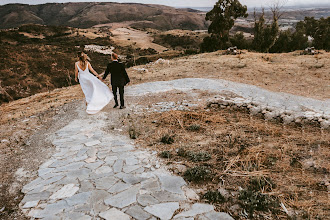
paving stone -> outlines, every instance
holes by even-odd
[[[121,172],[121,171],[123,167],[123,160],[122,159],[118,159],[114,164],[113,166],[114,172],[114,173],[118,173]]]
[[[53,167],[54,168],[64,166],[74,162],[72,159],[68,159],[66,160],[58,160],[51,164],[49,167]]]
[[[162,189],[167,191],[170,192],[184,195],[184,193],[181,188],[182,186],[186,185],[186,183],[182,177],[176,176],[172,176],[168,174],[159,174],[161,175],[157,175],[160,181]]]
[[[87,202],[89,199],[91,195],[91,192],[81,192],[83,193],[79,193],[70,197],[70,198],[65,199],[65,200],[68,204],[70,206],[74,206],[74,205],[87,203]]]
[[[111,196],[103,202],[105,202],[105,204],[113,206],[119,208],[123,208],[136,202],[137,192],[138,194],[140,186],[133,186],[133,187],[117,194],[115,196]]]
[[[126,165],[130,166],[137,165],[139,161],[134,157],[130,157],[125,159],[126,163]]]
[[[111,194],[104,190],[94,190],[93,189],[92,194],[90,198],[90,203],[93,204],[99,203],[103,203],[103,202],[105,199],[110,197],[111,195]]]
[[[89,147],[97,145],[101,143],[99,140],[96,140],[92,141],[85,143],[86,146]]]
[[[90,148],[87,152],[87,156],[90,157],[96,157],[98,151],[97,148],[93,147],[94,148]]]
[[[113,165],[114,163],[118,158],[117,156],[107,156],[104,161],[106,162],[104,163],[107,163],[109,165]]]
[[[129,220],[131,219],[130,216],[122,212],[115,208],[112,208],[109,210],[101,213],[98,215],[106,220]]]
[[[90,220],[93,218],[89,216],[82,213],[76,212],[69,212],[71,213],[66,213],[66,217],[63,217],[64,220]]]
[[[39,204],[40,200],[35,200],[37,201],[32,201],[26,202],[22,208],[26,209],[29,208],[33,208],[37,206]]]
[[[191,188],[184,187],[183,189],[185,193],[187,199],[190,200],[194,201],[198,201],[200,198],[193,189],[189,189]]]
[[[81,181],[80,184],[80,190],[78,191],[83,192],[88,192],[92,190],[93,188],[94,190],[94,185],[88,180],[83,180],[85,181]]]
[[[102,200],[102,203],[97,203],[93,204],[93,209],[94,215],[98,215],[100,212],[104,212],[110,208],[104,204]]]
[[[80,188],[74,185],[76,184],[69,184],[64,186],[60,189],[60,190],[54,193],[54,194],[49,198],[53,200],[65,198],[73,196],[79,189]]]
[[[129,184],[132,184],[133,185],[141,182],[147,179],[145,177],[141,177],[141,175],[131,174],[122,173],[118,173],[114,175],[116,176],[116,177],[121,179],[125,182]]]
[[[178,194],[171,193],[167,191],[155,191],[157,192],[153,192],[151,195],[161,202],[172,202],[181,201],[185,200],[185,196]]]
[[[84,149],[80,149],[77,154],[77,157],[80,157],[84,155],[88,150],[88,148],[82,148]]]
[[[113,173],[113,169],[110,167],[106,165],[104,165],[96,169],[94,173],[97,174],[109,174]]]
[[[91,157],[90,157],[84,160],[86,163],[94,163],[96,161],[97,157],[95,156]]]
[[[122,152],[129,151],[134,149],[134,146],[130,145],[125,145],[127,146],[113,147],[111,148],[112,152],[116,153],[118,152]]]
[[[51,172],[55,170],[55,168],[42,168],[44,169],[39,169],[38,171],[38,175],[41,176]]]
[[[61,185],[74,184],[78,185],[79,183],[78,178],[76,177],[67,176],[62,179],[56,182],[57,185]]]
[[[159,191],[160,189],[160,182],[159,184],[158,180],[154,179],[148,179],[146,180],[141,183],[142,187],[140,188],[145,189],[146,189],[150,191],[150,192],[155,191]]]
[[[157,199],[152,196],[148,194],[143,194],[145,195],[138,195],[137,200],[139,204],[143,206],[147,206],[156,204],[160,203]]]
[[[219,212],[211,211],[212,212],[205,213],[204,216],[208,218],[210,220],[234,220],[234,218],[233,218],[228,214],[223,212]]]
[[[46,191],[43,192],[34,194],[26,194],[21,202],[21,203],[25,203],[31,201],[41,200],[45,200],[48,199],[51,193]]]
[[[174,218],[185,217],[190,217],[197,216],[197,215],[209,212],[214,211],[214,207],[212,205],[199,203],[194,203],[196,204],[193,204],[190,210],[183,212],[175,216]]]
[[[134,219],[139,220],[146,220],[150,218],[151,216],[150,214],[146,212],[139,206],[133,206],[127,209],[126,213],[134,218]]]
[[[118,182],[118,179],[112,176],[108,176],[110,177],[106,177],[94,180],[95,187],[98,189],[108,190],[111,187],[117,182]]]
[[[98,168],[105,163],[102,161],[98,161],[96,162],[87,164],[83,167],[85,167],[91,170],[94,170]]]
[[[76,170],[79,170],[81,167],[85,165],[85,163],[83,162],[75,162],[77,163],[72,163],[65,166],[59,167],[56,168],[54,172],[64,172],[62,171],[68,172]]]
[[[125,166],[123,167],[123,171],[126,173],[131,173],[131,172],[140,168],[141,168],[140,165],[134,165],[130,166]]]
[[[131,187],[133,185],[125,183],[121,181],[112,186],[108,189],[108,192],[113,193],[118,193],[123,191]]]
[[[86,179],[90,176],[88,175],[92,172],[89,169],[85,168],[81,168],[81,169],[69,172],[69,173],[66,175],[74,178],[78,178],[81,181]]]
[[[163,220],[163,219],[166,220],[171,219],[174,213],[178,208],[179,210],[179,203],[177,202],[172,202],[170,203],[164,203],[148,206],[144,208],[144,210],[153,215]]]

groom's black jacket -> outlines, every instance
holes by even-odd
[[[110,63],[109,63],[106,70],[104,75],[103,78],[104,79],[109,75],[107,74],[111,73],[111,85],[114,86],[119,86],[117,87],[125,86],[128,82],[129,84],[130,80],[123,64],[118,62],[119,61],[114,61]]]

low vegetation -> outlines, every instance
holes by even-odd
[[[161,113],[156,113],[143,117],[134,118],[137,124],[144,125],[140,128],[141,134],[138,140],[153,149],[161,152],[161,156],[169,160],[165,163],[174,165],[178,163],[187,166],[186,172],[177,172],[200,191],[201,199],[215,205],[218,211],[228,212],[236,219],[275,219],[285,219],[289,218],[298,219],[323,219],[329,215],[330,205],[327,194],[327,181],[326,177],[329,173],[329,131],[318,128],[311,125],[284,125],[277,122],[267,122],[242,110],[210,108],[210,109],[196,109],[192,111],[173,111]],[[168,134],[168,131],[175,131],[175,141],[166,145],[159,142],[159,134]],[[187,127],[193,124],[199,124],[203,129],[194,134]]]

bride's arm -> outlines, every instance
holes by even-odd
[[[76,63],[75,66],[75,81],[78,82],[78,69]]]
[[[88,67],[90,71],[100,79],[101,77],[92,67],[90,63],[88,61]]]

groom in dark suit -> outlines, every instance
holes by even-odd
[[[124,99],[124,86],[128,84],[130,80],[123,64],[118,62],[118,55],[115,53],[111,53],[111,58],[112,62],[108,64],[107,68],[103,77],[104,81],[110,72],[111,76],[111,82],[113,94],[114,96],[115,104],[114,108],[118,107],[117,92],[117,90],[119,90],[120,98],[120,109],[124,109],[125,108]]]

